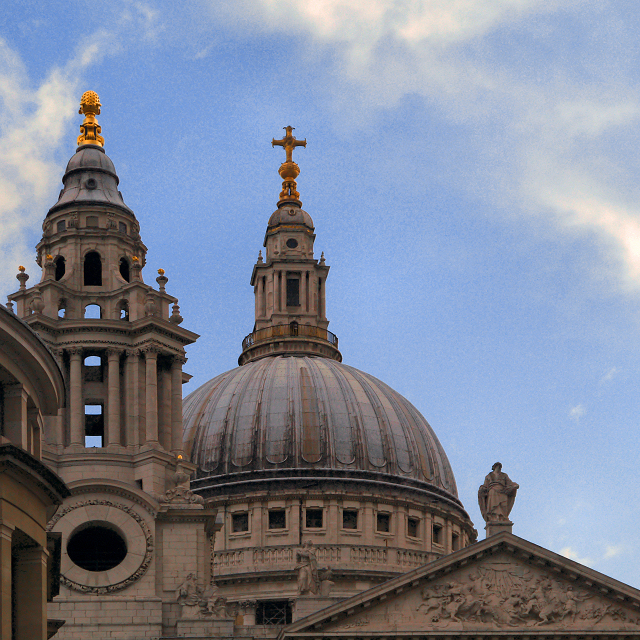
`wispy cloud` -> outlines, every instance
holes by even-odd
[[[586,566],[590,566],[593,564],[593,560],[588,557],[579,555],[579,553],[570,546],[566,546],[560,550],[560,555],[575,561]]]
[[[586,414],[586,408],[582,404],[578,404],[570,409],[569,413],[569,417],[577,422],[582,417]]]
[[[614,378],[619,372],[617,368],[613,367],[607,371],[602,377],[599,382],[601,384],[605,384],[612,381]]]

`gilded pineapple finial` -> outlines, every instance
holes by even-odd
[[[298,146],[306,147],[306,139],[302,140],[298,140],[292,135],[293,127],[289,126],[284,127],[286,134],[283,139],[279,140],[272,139],[272,147],[276,146],[281,146],[285,149],[286,155],[286,159],[279,169],[279,173],[283,180],[283,186],[278,203],[278,207],[286,203],[295,203],[301,206],[300,195],[297,190],[297,186],[296,179],[300,172],[299,166],[292,160],[292,153],[294,148]]]
[[[81,98],[79,113],[86,116],[80,127],[81,134],[78,138],[77,144],[80,146],[87,144],[102,146],[104,145],[104,138],[100,136],[101,128],[96,119],[96,115],[100,114],[101,103],[98,94],[93,91],[86,91]]]

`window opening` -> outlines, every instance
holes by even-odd
[[[460,538],[458,534],[454,532],[452,534],[452,551],[456,551],[460,549]]]
[[[286,512],[282,509],[278,510],[270,510],[268,516],[268,529],[286,529]]]
[[[66,222],[65,220],[61,220],[57,222],[57,231],[58,233],[62,232],[66,230]]]
[[[118,229],[120,233],[126,234],[127,232],[127,225],[123,222],[119,222],[118,225]]]
[[[67,304],[65,299],[60,299],[58,305],[58,317],[63,319],[66,315],[66,308]]]
[[[297,336],[299,332],[298,330],[299,326],[297,321],[292,321],[289,326],[290,326],[290,335],[293,336]]]
[[[234,533],[243,532],[248,532],[249,528],[248,512],[238,513],[232,514],[232,530]]]
[[[307,528],[323,528],[323,509],[306,509],[306,520],[305,520]]]
[[[434,544],[442,544],[442,533],[443,527],[441,526],[442,525],[434,524],[432,529],[433,533],[432,536],[432,540]]]
[[[391,515],[388,513],[377,513],[377,531],[383,533],[389,533],[390,529]]]
[[[84,286],[102,286],[102,262],[99,253],[92,250],[85,255],[84,264]]]
[[[103,408],[101,404],[91,404],[87,403],[85,406],[85,448],[102,448],[104,445],[104,419]]]
[[[127,300],[123,300],[118,304],[117,308],[119,315],[120,320],[129,321],[129,306]]]
[[[287,238],[286,245],[287,247],[293,249],[297,248],[298,244],[297,240],[293,238],[289,238],[288,240]]]
[[[354,530],[358,528],[358,510],[343,510],[343,528],[345,529]]]
[[[70,537],[67,546],[67,552],[71,560],[82,569],[93,572],[106,571],[119,565],[125,558],[127,554],[126,542],[120,534],[110,527],[98,522],[93,522]]]
[[[420,523],[418,518],[409,517],[407,520],[407,536],[416,538],[419,537],[419,525]]]
[[[300,306],[299,297],[299,278],[287,278],[286,283],[286,298],[288,307],[293,306]]]
[[[66,268],[66,262],[64,256],[58,256],[55,261],[55,280],[59,282],[65,274]]]
[[[100,319],[102,316],[102,311],[100,306],[96,304],[90,304],[85,307],[84,317],[90,319]]]
[[[130,282],[130,269],[128,260],[125,258],[121,258],[119,266],[119,272],[122,277],[126,282]]]
[[[95,355],[85,357],[84,362],[84,378],[85,382],[102,382],[103,380],[102,357]]]
[[[284,625],[292,623],[292,612],[290,602],[286,600],[280,601],[266,601],[258,602],[256,608],[256,624],[261,625]]]
[[[99,225],[98,217],[96,216],[87,216],[86,221],[86,226],[89,227],[98,227]]]

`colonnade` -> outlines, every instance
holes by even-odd
[[[106,393],[99,398],[86,397],[83,375],[83,357],[89,353],[93,355],[96,350],[73,347],[66,349],[69,356],[69,445],[85,445],[85,402],[92,400],[103,400],[106,412],[104,426],[104,441],[106,445],[135,446],[147,443],[158,444],[168,451],[180,452],[182,448],[182,367],[186,359],[172,354],[169,368],[166,356],[159,367],[158,358],[162,356],[161,347],[154,345],[146,345],[139,348],[128,349],[106,348]],[[125,357],[123,377],[120,372],[122,356]],[[126,409],[122,415],[121,406]],[[120,423],[124,416],[124,426]]]
[[[316,314],[320,320],[325,318],[325,303],[324,282],[326,278],[321,276],[316,277],[312,271],[292,272],[286,269],[276,269],[258,278],[255,290],[255,310],[256,318],[267,318],[273,313],[287,313],[287,292],[286,285],[288,273],[300,278],[300,288],[299,292],[300,302],[299,312],[303,314],[307,313]]]

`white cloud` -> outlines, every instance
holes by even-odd
[[[604,384],[609,382],[613,380],[613,379],[618,373],[618,369],[615,367],[613,367],[607,371],[600,380],[600,384]]]
[[[621,544],[619,545],[606,545],[605,550],[604,559],[609,559],[617,556],[624,552],[625,546]]]
[[[561,555],[586,566],[591,566],[594,562],[588,557],[583,557],[578,554],[572,547],[567,546],[560,550],[560,555]]]
[[[586,408],[582,404],[578,404],[570,409],[569,413],[569,417],[577,422],[578,422],[580,418],[586,414]]]

